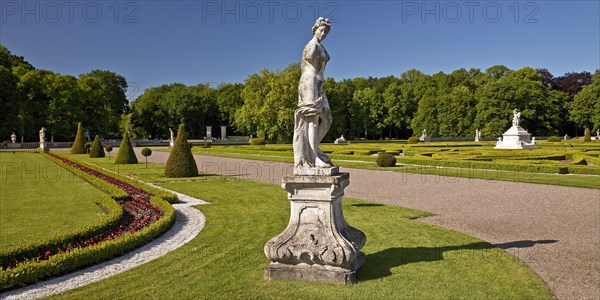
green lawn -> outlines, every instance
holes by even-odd
[[[103,193],[89,184],[44,157],[38,153],[18,151],[14,152],[0,152],[0,248],[6,247],[28,241],[42,239],[48,236],[69,231],[80,226],[96,222],[105,216],[103,210],[95,204],[101,198]]]
[[[265,281],[263,277],[263,268],[268,262],[263,252],[265,242],[286,228],[289,216],[289,205],[285,192],[278,186],[219,176],[202,176],[192,179],[167,182],[161,178],[162,165],[152,164],[149,169],[139,168],[135,175],[142,179],[157,182],[162,186],[208,201],[212,204],[197,206],[206,216],[206,225],[200,235],[184,246],[156,260],[124,273],[55,297],[69,299],[233,299],[241,298],[262,299],[449,299],[552,299],[550,291],[541,279],[514,257],[491,245],[466,235],[411,219],[429,214],[423,212],[344,198],[344,213],[349,224],[363,230],[368,237],[364,250],[368,262],[358,272],[358,284],[351,286],[336,286],[318,283]],[[99,165],[106,165],[107,160],[98,158]]]

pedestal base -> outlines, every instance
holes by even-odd
[[[324,265],[311,265],[303,263],[295,265],[291,265],[272,262],[265,267],[264,272],[265,279],[270,280],[294,280],[314,282],[323,282],[335,284],[352,284],[356,283],[356,272],[365,261],[365,255],[361,252],[359,252],[359,256],[355,262],[355,266],[349,269]]]
[[[265,278],[271,280],[291,280],[318,281],[345,284],[355,283],[356,279],[355,272],[365,261],[364,255],[360,250],[366,242],[366,238],[363,232],[348,225],[344,218],[342,208],[342,198],[344,189],[349,183],[349,173],[341,173],[333,176],[292,176],[284,177],[282,187],[288,191],[288,197],[291,203],[291,212],[289,224],[285,230],[266,244],[264,250],[271,263],[265,267]]]

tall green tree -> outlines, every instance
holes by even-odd
[[[143,129],[148,134],[152,136],[165,138],[169,136],[168,128],[176,128],[180,121],[178,117],[170,117],[170,104],[165,96],[173,89],[186,87],[182,84],[176,82],[175,84],[163,85],[156,87],[149,88],[141,95],[137,99],[131,103],[131,123],[133,127]]]
[[[51,141],[54,142],[55,136],[72,139],[74,130],[78,120],[84,118],[83,114],[78,108],[78,104],[80,93],[78,87],[76,78],[69,75],[56,75],[46,77],[45,88],[49,99],[48,108],[46,116],[46,123],[51,135]]]
[[[587,127],[595,129],[595,130],[600,129],[600,70],[599,68],[592,77],[592,82],[588,85],[583,87],[579,93],[574,96],[574,100],[570,107],[570,111],[569,118],[574,122],[582,129]]]
[[[241,93],[244,103],[236,113],[235,122],[236,127],[243,130],[249,134],[255,133],[259,136],[266,136],[271,140],[279,142],[291,142],[293,134],[294,120],[294,112],[297,106],[298,98],[298,84],[301,72],[299,64],[292,64],[280,71],[274,72],[263,69],[258,74],[254,74],[248,77],[244,84],[244,88]]]
[[[221,84],[217,89],[217,104],[219,112],[219,124],[223,125],[227,125],[233,127],[235,120],[235,116],[237,112],[241,107],[244,103],[241,95],[244,85],[237,83],[228,83],[226,84]],[[231,131],[235,130],[235,128],[228,129]]]
[[[476,96],[478,98],[476,124],[481,129],[483,136],[498,136],[511,126],[511,111],[516,108],[520,110],[522,117],[521,126],[534,135],[547,135],[556,134],[560,125],[561,93],[551,93],[549,89],[542,84],[540,74],[532,68],[526,67],[516,71],[510,71],[507,75],[493,80],[478,90]]]
[[[168,108],[169,118],[172,122],[185,123],[190,132],[191,136],[202,136],[205,126],[218,125],[218,109],[215,90],[206,84],[201,84],[194,86],[177,86],[165,94],[165,102]]]
[[[126,93],[128,85],[126,79],[122,76],[110,71],[102,70],[94,70],[90,72],[79,76],[78,83],[81,93],[81,99],[80,108],[86,115],[84,125],[92,131],[97,132],[105,136],[120,136],[119,124],[122,114],[126,112],[128,105],[128,101],[126,97]]]

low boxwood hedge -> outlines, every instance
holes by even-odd
[[[117,224],[120,220],[123,214],[123,209],[111,196],[105,195],[98,203],[104,210],[108,212],[107,216],[96,223],[91,224],[75,229],[70,232],[64,232],[38,240],[28,242],[0,249],[0,266],[5,266],[12,265],[27,258],[36,257],[43,257],[46,251],[52,249],[66,249],[69,245],[82,241],[105,231]]]
[[[172,200],[177,197],[173,194],[128,178],[108,173],[104,170],[88,164],[89,167],[97,171],[126,182],[134,186],[155,194],[149,201],[163,212],[163,216],[153,223],[139,231],[126,233],[120,237],[82,248],[77,248],[51,256],[46,260],[32,259],[19,263],[13,268],[0,268],[0,290],[36,282],[42,279],[63,274],[116,257],[143,245],[159,236],[170,228],[175,220],[175,211],[164,196]],[[0,251],[0,261],[9,263],[19,257],[41,257],[40,253],[52,245],[66,248],[68,241],[84,236],[90,236],[115,224],[120,220],[123,212],[119,204],[114,201],[114,197],[122,197],[116,193],[100,204],[110,210],[109,217],[100,224],[93,225],[65,235],[52,237],[29,244],[19,245],[18,249],[8,249]],[[45,155],[71,171],[77,170],[76,175],[84,173],[52,157]],[[101,180],[87,180],[94,185],[102,185],[100,181],[107,183]],[[102,189],[110,193],[115,191],[103,185]],[[29,256],[25,256],[28,252]]]
[[[43,153],[44,156],[58,164],[77,176],[80,177],[94,186],[99,189],[110,195],[113,199],[118,200],[123,200],[128,199],[128,195],[126,192],[107,182],[80,170],[74,167],[64,163],[58,159],[45,153]],[[96,169],[92,168],[96,171],[102,172]]]
[[[6,269],[0,270],[0,290],[23,284],[33,283],[43,278],[64,274],[80,268],[92,265],[108,259],[116,257],[145,244],[154,239],[170,228],[175,220],[175,212],[172,206],[158,197],[153,197],[150,202],[163,210],[164,214],[158,221],[138,231],[127,233],[118,238],[100,243],[84,248],[77,248],[67,252],[51,256],[46,260],[41,261],[31,260],[21,263],[12,269]]]

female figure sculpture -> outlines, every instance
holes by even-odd
[[[319,17],[312,28],[313,37],[304,48],[301,63],[301,76],[298,88],[298,108],[295,112],[295,122],[293,143],[294,153],[295,175],[302,173],[299,169],[308,168],[315,168],[332,167],[331,161],[327,155],[320,150],[318,146],[332,124],[332,116],[328,101],[323,88],[325,67],[330,57],[321,43],[329,33],[331,24],[329,20]]]
[[[513,112],[513,118],[512,125],[516,127],[519,126],[520,122],[520,119],[521,113],[516,110],[518,109],[514,109]]]
[[[45,133],[46,129],[43,127],[42,127],[39,132],[39,136],[40,142],[41,143],[45,142]]]

